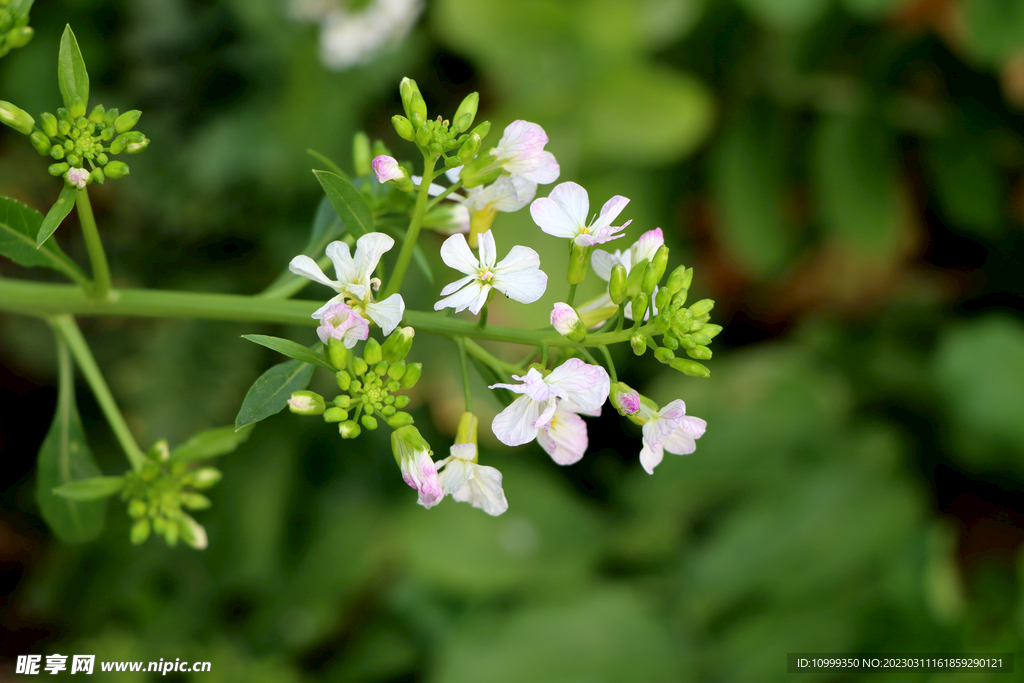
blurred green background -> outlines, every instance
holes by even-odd
[[[0,61],[0,95],[34,114],[57,107],[56,52],[62,25],[72,23],[91,73],[95,101],[145,112],[139,126],[153,141],[126,179],[95,189],[93,201],[118,285],[250,293],[262,289],[303,245],[320,193],[307,147],[349,164],[352,134],[362,129],[409,158],[389,124],[402,75],[417,78],[432,113],[451,114],[464,94],[478,89],[484,115],[499,128],[519,117],[542,124],[566,179],[588,187],[593,207],[615,193],[631,198],[629,239],[662,226],[676,262],[696,266],[693,294],[717,300],[712,322],[723,324],[709,381],[684,378],[651,360],[620,356],[623,379],[663,402],[679,397],[710,425],[693,456],[668,457],[652,477],[639,469],[639,432],[613,414],[590,422],[591,450],[580,464],[560,469],[537,447],[487,450],[484,461],[503,470],[510,510],[498,519],[450,501],[427,513],[401,480],[383,433],[344,443],[323,423],[283,414],[261,423],[246,445],[220,462],[226,476],[200,520],[210,532],[208,551],[129,545],[124,507],[112,503],[104,535],[86,546],[62,546],[50,536],[34,502],[34,459],[56,402],[54,344],[42,322],[0,316],[0,446],[4,455],[0,540],[0,680],[7,680],[17,654],[94,653],[103,660],[209,659],[208,682],[386,681],[543,683],[785,680],[786,652],[1024,652],[1024,330],[1021,276],[1024,253],[1024,4],[1016,0],[432,0],[409,36],[365,64],[334,72],[319,63],[316,24],[291,21],[284,0],[68,0],[35,3],[35,41]],[[182,441],[198,429],[231,423],[248,385],[276,358],[238,336],[255,331],[312,341],[312,330],[180,321],[85,319],[81,323],[140,441]],[[451,344],[420,334],[413,355],[428,362],[416,413],[437,453],[445,453],[459,410]],[[0,191],[45,211],[60,188],[22,136],[0,129]],[[545,304],[562,298],[565,254],[521,212],[496,219],[498,244],[538,247],[552,283]],[[97,460],[108,475],[125,465],[85,385],[78,399]],[[801,674],[804,681],[1008,681],[1006,674]],[[491,320],[534,325],[550,308],[502,307]],[[67,225],[57,237],[84,264],[84,247]],[[408,305],[427,309],[435,288],[412,286]],[[2,276],[46,278],[3,262]],[[478,383],[481,413],[498,409]]]

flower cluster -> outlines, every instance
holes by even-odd
[[[34,35],[34,30],[27,25],[29,20],[29,9],[32,4],[31,0],[0,0],[0,58],[12,50],[23,47],[29,43]]]

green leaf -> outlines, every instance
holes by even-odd
[[[214,458],[232,452],[242,443],[248,439],[253,429],[252,425],[238,430],[231,426],[227,426],[205,430],[194,435],[187,441],[170,452],[170,461],[189,462]]]
[[[237,430],[276,414],[285,408],[292,392],[305,389],[311,380],[313,369],[312,365],[295,360],[291,360],[272,367],[257,379],[247,393],[235,421],[235,429]]]
[[[367,203],[359,191],[340,175],[330,172],[315,170],[314,173],[321,184],[328,198],[341,220],[350,231],[358,235],[365,234],[374,230],[374,224],[371,211]]]
[[[932,141],[927,159],[935,184],[936,195],[947,217],[954,227],[968,229],[989,237],[998,237],[1002,230],[1001,220],[1004,189],[1001,175],[989,159],[984,138],[962,131],[955,135]]]
[[[331,171],[342,177],[346,180],[350,180],[346,173],[332,160],[330,158],[318,151],[310,148],[306,150],[309,155],[321,162]]]
[[[40,225],[36,240],[36,249],[40,248],[55,231],[70,212],[75,204],[75,189],[71,187],[66,186],[62,189],[58,198]]]
[[[83,58],[74,34],[71,28],[67,25],[61,39],[59,50],[58,67],[58,81],[60,90],[65,106],[70,109],[75,98],[80,98],[85,108],[88,104],[89,94],[89,78]]]
[[[53,494],[74,501],[86,502],[103,500],[120,492],[124,485],[124,476],[100,476],[69,482],[53,489]]]
[[[296,360],[325,368],[334,373],[335,369],[319,354],[302,345],[290,340],[264,335],[242,335],[243,338],[271,349]]]
[[[75,403],[73,368],[70,354],[65,343],[58,339],[59,387],[56,411],[53,421],[40,449],[37,464],[37,484],[36,497],[42,516],[56,536],[65,543],[82,543],[93,539],[103,530],[105,520],[106,506],[105,501],[80,502],[55,495],[53,490],[69,483],[103,476],[94,460],[87,444]]]
[[[308,244],[309,248],[303,252],[308,255],[312,255],[325,248],[326,244],[340,236],[344,233],[345,227],[328,198],[324,197],[319,204],[311,226]]]
[[[36,247],[35,240],[44,219],[40,212],[12,198],[0,197],[0,254],[25,267],[43,266],[57,270],[80,282],[85,282],[87,278],[75,263],[60,249],[55,240],[50,240],[41,248]]]

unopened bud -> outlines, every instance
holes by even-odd
[[[701,333],[711,339],[715,337],[723,330],[722,326],[714,324],[705,324],[701,330]]]
[[[575,342],[580,342],[585,338],[587,331],[585,326],[574,308],[562,302],[559,302],[554,304],[550,317],[550,323],[559,334]]]
[[[34,35],[34,28],[27,26],[21,26],[7,33],[5,43],[6,49],[17,49],[23,47],[29,43]]]
[[[296,414],[311,416],[320,415],[324,413],[325,409],[325,401],[323,397],[315,392],[302,390],[293,392],[287,402],[290,411]]]
[[[105,114],[105,109],[102,104],[97,104],[89,114],[88,119],[91,123],[98,124],[102,124]]]
[[[460,444],[464,444],[468,443],[477,444],[479,419],[471,412],[467,411],[462,414],[458,424],[455,443]]]
[[[704,327],[700,332],[696,332],[689,334],[689,338],[693,340],[695,346],[699,345],[702,346],[706,346],[712,342],[711,337],[710,337],[704,333]]]
[[[387,425],[393,429],[397,429],[401,427],[413,424],[414,420],[411,414],[404,412],[397,412],[393,415],[388,417],[386,421]],[[400,407],[397,400],[396,401],[396,406]],[[396,397],[400,399],[404,397]]]
[[[417,95],[422,103],[422,97],[415,81],[407,77],[402,79],[400,86],[400,94],[406,116],[412,120],[414,113],[419,113],[421,120],[425,120],[426,116],[426,108],[424,104],[421,109],[416,107],[415,98]]]
[[[432,141],[432,134],[430,130],[425,127],[421,126],[416,130],[415,143],[422,148],[427,146]]]
[[[63,146],[59,144],[55,144],[51,147],[50,154],[51,158],[58,160],[63,159],[65,155],[65,150]]]
[[[61,176],[69,170],[70,166],[66,163],[57,163],[55,164],[51,164],[48,168],[48,173],[52,176]]]
[[[669,250],[667,246],[663,245],[657,249],[651,261],[651,265],[655,274],[655,284],[660,283],[661,280],[667,268],[667,264],[669,256]]]
[[[368,366],[374,366],[381,362],[382,358],[382,351],[380,343],[376,339],[370,338],[367,341],[364,347],[363,354],[363,359]]]
[[[644,336],[638,333],[631,336],[630,339],[630,345],[635,355],[642,356],[646,351],[647,346]]]
[[[411,397],[407,395],[399,395],[394,397],[394,406],[400,410],[408,405],[411,401]]]
[[[612,267],[609,280],[609,295],[613,303],[620,304],[625,300],[626,296],[627,273],[625,268],[622,264],[617,264]]]
[[[95,182],[101,185],[104,184],[105,178],[104,170],[100,167],[95,167],[91,173],[89,179],[90,182]]]
[[[585,279],[586,273],[586,268],[590,249],[573,243],[571,250],[567,275],[567,280],[570,285],[579,284]]]
[[[362,426],[368,430],[372,431],[377,429],[378,425],[377,419],[373,416],[364,414],[360,420]]]
[[[123,162],[117,161],[110,161],[105,168],[105,173],[108,178],[115,179],[119,179],[129,175],[129,166]]]
[[[58,123],[56,117],[51,113],[45,112],[40,115],[40,126],[46,135],[52,137],[56,137],[58,133]]]
[[[672,299],[673,293],[664,287],[660,289],[655,297],[655,305],[658,310],[666,309]]]
[[[69,185],[78,189],[84,189],[88,183],[90,175],[89,171],[83,168],[71,167],[64,176],[66,181]]]
[[[631,314],[634,321],[642,321],[646,314],[649,302],[648,296],[645,292],[641,292],[633,297],[631,304]]]
[[[678,357],[671,361],[670,366],[674,369],[687,375],[697,377],[706,378],[710,376],[710,372],[708,368],[693,360]]]
[[[362,376],[368,371],[368,365],[365,359],[357,357],[352,359],[351,368],[355,375],[356,376]]]
[[[463,165],[467,164],[475,158],[481,148],[482,140],[480,134],[472,133],[460,148],[457,154],[458,161]]]
[[[86,113],[87,103],[79,96],[75,96],[72,101],[68,109],[72,119],[76,120],[84,117]]]
[[[0,122],[14,129],[23,134],[27,135],[31,133],[35,122],[33,118],[28,113],[9,102],[0,100]]]
[[[641,283],[641,291],[651,297],[653,294],[658,282],[657,271],[652,261],[644,271]]]
[[[415,140],[415,130],[411,121],[403,115],[396,115],[392,117],[392,123],[398,135],[409,142]]]
[[[665,347],[661,347],[656,349],[654,353],[655,358],[660,362],[664,363],[668,363],[673,360],[675,356],[674,352],[670,349]]]
[[[336,380],[339,387],[344,391],[348,391],[351,385],[352,379],[351,373],[343,370],[336,373]]]
[[[181,504],[185,507],[192,510],[197,510],[208,509],[212,504],[209,498],[202,494],[196,493],[181,493],[180,498]]]
[[[183,482],[196,489],[204,489],[212,487],[220,481],[222,477],[222,473],[216,468],[207,467],[192,471],[183,477]]]
[[[343,341],[333,337],[329,337],[326,349],[326,360],[337,370],[344,370],[347,366],[349,359],[350,352],[344,345]]]
[[[323,420],[328,423],[332,423],[343,422],[348,420],[349,415],[348,411],[342,408],[334,406],[325,410],[323,413]]]
[[[406,367],[404,360],[400,360],[389,366],[386,372],[388,377],[393,380],[401,380],[405,373]]]
[[[672,271],[666,283],[665,288],[674,294],[682,289],[684,280],[686,273],[686,267],[681,265]]]
[[[381,349],[383,359],[391,365],[405,359],[411,348],[415,335],[415,331],[413,327],[397,327],[385,341]]]
[[[130,532],[130,540],[132,544],[139,545],[147,540],[151,531],[151,526],[149,520],[146,518],[142,518],[135,521],[132,526]]]
[[[47,135],[40,131],[33,131],[30,135],[30,141],[32,145],[40,155],[45,156],[51,152],[52,145]]]
[[[479,103],[479,93],[473,92],[463,99],[452,120],[452,124],[451,129],[453,133],[457,133],[468,130],[472,124],[477,112]]]
[[[695,319],[700,317],[710,312],[714,306],[714,301],[710,299],[703,299],[696,302],[689,307],[690,312]]]
[[[115,130],[118,134],[122,134],[132,130],[140,118],[142,112],[139,110],[131,110],[117,116],[113,123]]]
[[[422,363],[413,363],[407,365],[406,370],[400,382],[402,389],[408,389],[414,386],[418,381],[422,372]]]
[[[349,439],[357,438],[361,432],[360,426],[356,422],[349,420],[339,424],[339,433],[342,438]]]
[[[372,167],[379,183],[389,183],[393,185],[403,192],[411,192],[416,189],[410,178],[407,170],[400,166],[394,158],[389,156],[381,155],[374,158],[372,162]]]
[[[137,518],[145,516],[148,507],[145,501],[138,499],[134,499],[129,502],[127,510],[130,517]]]
[[[113,128],[114,123],[120,114],[118,108],[113,108],[105,111],[102,123],[105,126]]]
[[[706,346],[696,346],[686,350],[687,355],[698,360],[708,360],[712,358],[712,350]]]
[[[622,382],[616,382],[611,385],[611,390],[609,395],[609,399],[611,403],[621,415],[628,415],[636,413],[640,407],[640,398],[638,392]]]
[[[671,334],[665,334],[662,339],[662,344],[667,348],[674,351],[678,348],[680,344],[680,340],[675,336]]]
[[[443,203],[430,208],[423,217],[422,227],[447,235],[470,232],[471,227],[471,216],[467,207],[461,204]]]

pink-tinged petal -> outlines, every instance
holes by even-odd
[[[381,232],[371,232],[361,236],[356,242],[356,251],[353,259],[359,269],[360,279],[369,278],[370,274],[375,270],[382,256],[393,247],[395,243],[393,238]]]
[[[382,301],[369,304],[365,306],[368,317],[379,326],[385,335],[389,335],[401,322],[406,307],[400,294],[394,294]]]
[[[378,182],[383,183],[392,180],[397,180],[406,176],[406,172],[401,168],[396,159],[392,157],[384,155],[379,155],[372,160],[372,167],[376,175]]]
[[[599,417],[602,412],[602,406],[592,409],[584,409],[567,399],[561,399],[558,405],[558,410],[593,417]]]
[[[644,260],[651,260],[658,249],[664,245],[663,231],[659,228],[643,233],[639,239],[631,246],[630,251],[631,260],[630,267],[635,266]]]
[[[358,283],[358,269],[357,265],[353,260],[350,254],[349,247],[345,242],[339,241],[333,241],[326,248],[326,254],[333,263],[338,280],[343,283]]]
[[[318,336],[324,344],[328,344],[329,339],[333,338],[341,340],[346,348],[353,348],[358,340],[366,340],[369,335],[369,327],[367,322],[343,303],[335,302],[325,307],[320,316],[321,324],[317,329]]]
[[[540,184],[549,184],[557,180],[560,175],[560,166],[552,153],[546,151],[541,153],[536,162],[537,169],[522,174],[521,177],[529,181]]]
[[[480,266],[479,262],[470,249],[464,234],[455,234],[444,241],[440,251],[442,259],[449,267],[468,275],[476,275]]]
[[[461,289],[472,281],[476,279],[476,275],[468,275],[460,279],[445,286],[441,291],[441,296],[447,296]],[[436,311],[441,309],[435,308]]]
[[[560,238],[573,239],[577,234],[584,224],[575,222],[573,218],[565,212],[561,206],[549,198],[538,198],[530,206],[530,213],[535,223],[547,234]]]
[[[591,256],[591,264],[595,272],[600,278],[606,282],[610,280],[611,269],[615,266],[623,263],[622,259],[621,252],[617,250],[614,254],[601,250],[594,250]]]
[[[532,426],[540,430],[546,429],[548,427],[556,412],[559,399],[553,396],[547,400],[541,413]]]
[[[663,458],[663,449],[660,444],[650,445],[645,440],[640,455],[640,461],[643,468],[647,473],[653,475],[655,467],[660,464]]]
[[[497,516],[508,510],[508,503],[502,488],[502,475],[497,469],[489,466],[473,465],[473,477],[457,492],[452,494],[452,499],[461,502],[468,502],[474,507],[481,509],[489,515]]]
[[[610,225],[621,212],[629,202],[628,198],[616,195],[607,201],[602,208],[599,215],[591,227],[595,230]]]
[[[600,407],[607,399],[610,389],[610,379],[603,367],[588,364],[577,358],[570,358],[552,372],[546,379],[547,384],[552,387],[557,387],[566,393],[562,398],[567,398],[577,405],[586,410],[590,410]]]
[[[499,441],[509,446],[517,446],[530,442],[536,438],[538,429],[534,425],[546,406],[545,402],[537,401],[527,396],[521,396],[496,416],[492,423],[492,430]]]
[[[622,231],[632,222],[628,221],[620,226],[607,226],[597,230],[592,233],[595,244],[603,244],[618,238],[623,237]]]
[[[486,287],[474,277],[470,277],[468,282],[464,287],[453,294],[441,299],[434,304],[434,310],[439,311],[445,308],[453,308],[457,313],[465,310],[474,304],[485,289],[489,291],[489,287]],[[463,278],[459,283],[468,278]],[[452,283],[452,286],[458,283]]]
[[[300,255],[293,258],[289,265],[289,269],[292,273],[309,279],[332,288],[336,291],[339,289],[339,284],[329,279],[323,272],[313,259],[304,255]]]
[[[344,303],[345,298],[343,294],[338,294],[338,295],[329,300],[312,314],[311,317],[317,320],[321,320],[325,312],[329,310],[332,305],[339,302]]]
[[[563,302],[556,302],[553,307],[550,317],[550,323],[555,330],[561,335],[565,336],[575,331],[576,325],[581,321],[574,308]]]
[[[588,436],[586,424],[583,419],[574,413],[563,410],[560,405],[548,427],[538,433],[537,441],[558,465],[571,465],[580,460],[585,453],[588,446]]]
[[[487,269],[493,269],[497,256],[496,246],[493,234],[490,230],[488,230],[478,235],[478,248],[480,267]]]

